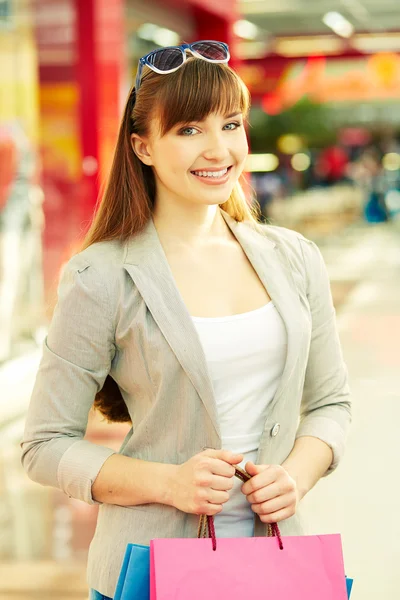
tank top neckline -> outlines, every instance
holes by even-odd
[[[257,309],[243,313],[240,313],[232,315],[217,317],[205,317],[191,316],[191,319],[195,322],[220,322],[233,321],[254,316],[258,314],[268,310],[274,306],[273,302],[271,301],[265,305]]]

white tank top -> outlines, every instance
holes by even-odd
[[[285,364],[287,349],[287,336],[284,324],[273,303],[269,302],[266,306],[250,312],[231,316],[211,318],[203,317],[192,317],[203,347],[212,381],[217,406],[222,439],[222,448],[244,454],[243,468],[247,461],[256,461],[259,443],[266,418],[268,405],[275,395]],[[252,537],[254,533],[254,514],[249,503],[241,491],[242,482],[236,479],[229,502],[225,504],[222,512],[215,519],[216,533],[218,537]]]

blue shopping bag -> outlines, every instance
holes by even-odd
[[[150,594],[149,588],[150,586],[150,547],[133,544],[128,544],[126,550],[116,589],[114,600],[149,600]]]
[[[353,579],[350,579],[346,577],[346,581],[347,589],[348,598],[350,598],[352,588],[353,584]]]
[[[133,544],[128,544],[120,573],[114,598],[114,600],[149,600],[150,596],[150,547]],[[353,580],[346,577],[347,594],[349,599],[352,590]]]

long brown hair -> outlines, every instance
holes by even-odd
[[[204,120],[211,113],[224,113],[241,112],[247,120],[250,104],[249,91],[238,75],[228,65],[209,63],[201,59],[190,58],[178,71],[167,75],[160,75],[146,68],[138,94],[133,87],[128,97],[121,123],[112,166],[105,191],[96,209],[96,214],[83,242],[82,250],[97,242],[116,239],[124,241],[142,230],[151,217],[155,201],[156,187],[152,168],[142,163],[131,148],[131,133],[148,136],[151,118],[159,117],[162,136],[178,124]],[[108,421],[129,422],[130,416],[118,386],[109,374],[95,398],[94,408],[100,411]],[[259,208],[247,202],[239,181],[227,201],[220,207],[237,221],[248,221],[257,224],[259,216]]]

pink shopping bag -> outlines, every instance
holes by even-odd
[[[269,598],[283,600],[347,600],[347,593],[340,534],[282,538],[283,547],[281,551],[277,538],[218,539],[215,552],[210,539],[156,539],[151,542],[150,553],[150,600],[236,600]]]
[[[210,535],[201,539],[154,539],[150,545],[150,600],[259,600],[263,599],[294,600],[344,600],[348,599],[340,534],[313,536],[290,536],[282,538],[277,523],[268,526],[268,535],[273,537],[259,537],[232,539],[216,539],[213,517],[201,516],[199,526],[198,537]],[[244,481],[251,477],[237,466],[235,475]]]

